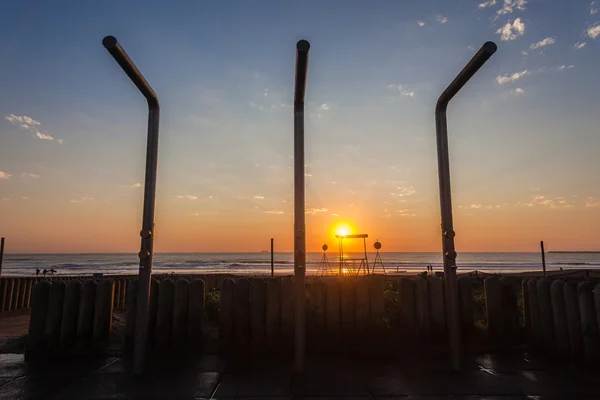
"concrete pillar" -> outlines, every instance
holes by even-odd
[[[553,315],[555,338],[556,345],[555,350],[557,355],[561,357],[566,357],[570,355],[570,348],[568,326],[565,303],[564,290],[565,283],[561,280],[555,280],[550,287],[551,300]]]
[[[95,303],[97,288],[97,282],[91,279],[85,281],[82,285],[80,293],[80,304],[78,312],[77,333],[77,339],[84,347],[92,339],[93,333],[93,325],[95,309]],[[41,283],[41,282],[36,285],[36,287]]]
[[[428,287],[427,280],[421,276],[415,277],[415,301],[416,319],[419,335],[428,336],[430,335],[431,327],[429,301]]]
[[[253,344],[256,346],[262,346],[265,340],[266,302],[266,284],[264,280],[256,277],[251,283],[251,328]]]
[[[385,287],[385,282],[382,276],[368,276],[369,293],[370,313],[371,321],[377,324],[380,324],[385,314],[385,299],[384,295]]]
[[[539,301],[537,287],[537,279],[529,279],[527,282],[530,304],[530,313],[533,337],[533,341],[531,343],[534,347],[541,348],[543,347],[543,339],[541,315],[539,307]]]
[[[29,278],[31,279],[28,279],[27,289],[27,293],[25,301],[25,306],[26,308],[30,308],[31,303],[31,299],[33,290],[33,288],[35,285],[35,279],[33,278]]]
[[[28,279],[26,278],[19,278],[20,284],[17,309],[21,309],[25,308],[25,302],[27,287],[27,283]]]
[[[60,346],[63,348],[68,349],[72,347],[76,344],[77,334],[77,323],[80,301],[81,282],[76,280],[71,280],[66,284],[65,295],[63,305],[61,326],[60,333]]]
[[[565,305],[569,338],[571,356],[577,359],[583,358],[583,343],[582,330],[579,306],[577,290],[578,281],[571,280],[566,283],[563,290],[564,290]]]
[[[201,279],[195,279],[190,283],[189,298],[188,332],[188,338],[191,344],[195,347],[199,347],[202,341],[203,335],[203,326],[205,302],[205,282]]]
[[[44,330],[44,341],[49,349],[54,349],[58,348],[60,333],[63,304],[66,284],[62,281],[54,281],[50,286],[48,300],[48,305]]]
[[[18,278],[14,278],[13,281],[13,289],[11,303],[11,310],[15,310],[19,309],[19,300],[20,288],[21,280]]]
[[[269,344],[277,343],[280,338],[281,314],[281,284],[279,279],[268,279],[266,282],[266,324],[265,331],[267,340]]]
[[[577,288],[579,306],[582,330],[584,356],[585,360],[591,363],[596,362],[599,354],[599,333],[594,306],[593,291],[593,287],[590,281],[580,282]]]
[[[32,297],[32,307],[30,315],[29,330],[27,340],[27,348],[28,352],[32,352],[39,351],[43,346],[44,340],[45,326],[49,302],[49,296],[50,282],[40,282],[35,288]]]
[[[115,288],[114,291],[114,304],[113,308],[115,312],[121,312],[120,301],[121,292],[120,290],[121,284],[121,280],[119,279],[114,279]]]
[[[403,277],[398,280],[399,306],[399,319],[401,326],[402,335],[412,336],[416,334],[416,320],[415,293],[414,282],[409,278]]]
[[[539,306],[541,320],[542,336],[544,347],[548,351],[552,351],[555,347],[555,339],[553,315],[550,293],[550,281],[546,278],[541,278],[537,283],[537,291]]]
[[[125,347],[129,349],[133,348],[135,332],[135,328],[137,308],[137,280],[132,280],[127,288],[128,292],[127,299],[127,304],[125,338]]]
[[[497,276],[491,276],[484,279],[484,287],[486,310],[486,314],[488,326],[488,332],[493,339],[497,340],[503,340],[506,331],[504,317],[502,299],[502,284]]]
[[[149,306],[148,329],[148,343],[150,346],[154,346],[156,342],[156,330],[158,310],[159,289],[160,283],[158,280],[153,278],[151,281],[150,291]],[[129,286],[133,284],[134,280],[126,282],[127,291],[129,292]],[[125,298],[128,305],[130,300],[127,292]],[[137,290],[135,293],[137,299]]]
[[[4,312],[5,310],[6,297],[8,280],[5,278],[0,278],[0,312]]]
[[[172,338],[171,340],[173,345],[178,347],[186,343],[188,336],[189,300],[189,284],[187,280],[183,279],[180,279],[175,282],[174,297],[172,331]]]
[[[527,340],[531,343],[533,338],[533,334],[531,322],[529,292],[527,283],[528,279],[523,279],[521,283],[522,312],[523,313],[524,325],[525,333],[526,331]]]
[[[221,282],[220,291],[219,318],[219,337],[222,350],[230,350],[234,335],[234,283],[232,279],[226,279]]]
[[[283,340],[290,343],[293,341],[294,329],[294,296],[293,279],[288,277],[282,279],[281,284],[281,335]]]
[[[431,275],[427,277],[431,324],[432,332],[437,335],[446,335],[446,318],[444,296],[444,288],[442,279],[441,278]]]
[[[129,281],[126,279],[121,279],[121,284],[120,291],[121,289],[120,300],[120,307],[122,311],[125,311],[127,302],[127,288]]]
[[[156,345],[160,347],[166,346],[170,343],[171,337],[173,314],[174,292],[174,282],[169,279],[164,279],[160,281],[159,288],[159,292],[157,310],[156,335]]]
[[[92,337],[93,343],[95,347],[106,347],[110,342],[110,338],[112,327],[112,321],[114,301],[114,281],[111,279],[102,279],[98,285],[96,295],[94,313],[93,335]]]
[[[335,343],[339,342],[341,326],[340,321],[341,316],[340,305],[340,296],[339,279],[333,278],[326,282],[326,331],[330,339]]]
[[[596,319],[598,324],[598,328],[600,332],[600,284],[599,284],[595,286],[594,291],[594,302],[596,314]]]
[[[361,277],[356,281],[355,290],[355,317],[357,334],[363,337],[368,330],[370,324],[369,305],[369,281],[367,277]]]
[[[355,286],[354,279],[348,276],[346,279],[340,280],[339,284],[340,292],[340,322],[342,339],[351,342],[355,339],[355,317],[354,313],[355,309],[355,292],[354,288]]]
[[[13,295],[15,284],[15,279],[13,278],[8,278],[7,281],[6,293],[5,306],[4,311],[9,311],[13,309]]]
[[[458,278],[457,282],[458,286],[459,308],[460,323],[461,327],[460,331],[462,337],[469,337],[472,333],[474,329],[474,323],[475,305],[473,297],[472,282],[472,278],[468,276],[464,275]]]
[[[520,342],[521,330],[520,313],[517,298],[517,292],[518,284],[513,277],[500,277],[500,282],[502,289],[502,308],[504,320],[505,335],[505,339],[507,342],[516,344]]]
[[[251,336],[250,319],[251,308],[250,305],[251,282],[247,279],[241,279],[236,281],[234,291],[234,320],[235,342],[239,349],[244,349],[249,344]]]

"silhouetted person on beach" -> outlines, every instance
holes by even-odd
[[[52,275],[56,273],[56,271],[53,267],[52,269],[51,267],[50,272]]]
[[[38,268],[36,268],[36,277],[39,276],[40,272],[40,269]]]
[[[48,271],[45,269],[44,269],[42,273],[43,273],[43,274],[45,277]]]

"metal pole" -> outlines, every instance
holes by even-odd
[[[467,82],[496,51],[498,47],[492,42],[486,42],[437,100],[435,111],[438,163],[439,183],[441,214],[442,241],[447,318],[452,362],[453,369],[458,371],[460,367],[460,342],[458,298],[456,271],[456,253],[454,243],[455,233],[453,229],[449,160],[446,112],[448,103]]]
[[[114,36],[106,36],[102,42],[104,46],[147,100],[149,110],[144,191],[143,214],[142,229],[140,233],[141,239],[141,249],[139,253],[139,268],[137,308],[135,323],[134,350],[134,361],[133,370],[134,374],[141,374],[144,363],[147,339],[150,284],[152,271],[153,249],[153,243],[155,231],[154,221],[158,152],[159,117],[160,109],[158,99],[155,93],[121,46]]]
[[[545,258],[544,243],[542,240],[540,243],[541,249],[542,263],[543,269],[543,273],[545,277],[546,275],[546,267]]]
[[[308,60],[309,42],[301,39],[297,43],[294,106],[294,233],[294,264],[295,302],[295,369],[297,373],[303,373],[305,361],[305,284],[306,250],[305,215],[305,187],[304,126],[304,103]]]
[[[3,258],[4,252],[5,239],[3,236],[0,240],[0,277],[2,273],[2,271]]]
[[[271,277],[274,277],[274,238],[271,238]]]

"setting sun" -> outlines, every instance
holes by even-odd
[[[351,231],[350,227],[346,224],[340,224],[335,227],[335,231],[334,229],[336,235],[343,236],[349,235],[351,232]]]

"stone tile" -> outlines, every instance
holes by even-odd
[[[216,398],[227,398],[232,397],[236,398],[243,397],[272,397],[276,396],[285,397],[290,396],[290,382],[291,378],[289,373],[285,372],[263,372],[259,373],[246,371],[247,372],[227,372],[223,374],[221,381],[214,396]]]
[[[46,377],[38,375],[27,375],[15,379],[0,387],[0,400],[33,399],[49,399],[69,384],[70,380],[58,380],[50,379]]]
[[[13,378],[24,375],[26,374],[28,368],[25,359],[24,355],[20,354],[0,354],[0,378]]]
[[[510,384],[505,377],[480,371],[467,371],[460,373],[451,373],[435,371],[426,373],[401,369],[388,366],[378,372],[368,374],[366,378],[371,392],[377,397],[386,396],[431,395],[443,396],[456,395],[486,394],[491,395],[523,395],[522,391]]]
[[[307,373],[302,376],[295,376],[292,380],[292,392],[297,396],[303,397],[318,396],[365,396],[369,395],[368,388],[359,372],[348,369],[344,370],[328,369],[315,369],[311,370],[307,369]]]
[[[597,381],[584,374],[568,370],[554,370],[550,371],[540,370],[535,370],[531,371],[517,371],[504,374],[510,376],[513,383],[519,387],[525,394],[532,396],[561,396],[564,398],[573,398],[577,396],[597,395],[600,399],[600,387]]]

